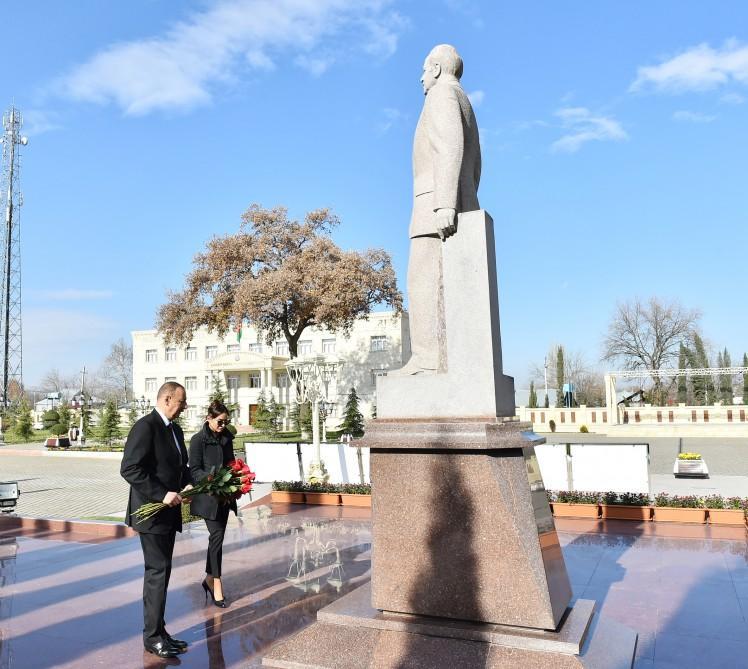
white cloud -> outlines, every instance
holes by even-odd
[[[392,0],[216,0],[208,10],[191,14],[189,18],[174,25],[162,35],[140,40],[110,45],[58,81],[57,88],[63,94],[73,99],[101,104],[114,103],[128,115],[142,115],[156,110],[189,109],[209,102],[217,85],[236,81],[244,69],[268,70],[276,67],[276,59],[286,54],[317,77],[333,63],[331,56],[318,56],[320,44],[334,42],[337,53],[345,52],[349,43],[355,45],[350,47],[378,57],[388,57],[396,50],[398,38],[407,22],[390,7]]]
[[[551,152],[560,152],[573,153],[579,150],[583,144],[592,141],[620,141],[628,139],[628,135],[617,120],[609,117],[593,115],[586,107],[569,107],[558,110],[555,115],[560,118],[563,127],[569,132],[551,145]]]
[[[377,127],[378,132],[382,135],[386,133],[395,125],[407,117],[407,115],[395,108],[385,108],[381,111],[385,119],[378,124]]]
[[[709,115],[698,112],[696,112],[685,110],[680,110],[673,113],[673,119],[677,121],[696,123],[709,123],[715,121],[718,117],[715,115]]]
[[[746,99],[744,96],[734,92],[730,92],[725,94],[720,97],[720,102],[724,104],[740,105],[744,103]]]
[[[31,296],[52,301],[77,301],[94,300],[109,299],[113,297],[114,293],[110,290],[81,289],[74,288],[45,291],[32,291]]]
[[[485,97],[485,92],[482,90],[477,90],[467,94],[470,101],[473,106],[477,107],[481,105]]]
[[[23,112],[23,134],[33,137],[39,136],[44,133],[60,129],[62,127],[59,123],[57,113],[36,109],[29,109]]]
[[[635,91],[651,89],[660,92],[680,93],[690,91],[706,91],[734,81],[748,85],[748,48],[735,40],[728,40],[721,49],[715,49],[704,43],[691,48],[657,65],[638,67],[636,80],[630,85],[630,91]]]

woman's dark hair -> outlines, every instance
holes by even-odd
[[[230,413],[226,406],[221,402],[215,399],[208,407],[207,411],[207,415],[211,418],[215,418],[222,414],[230,414]]]

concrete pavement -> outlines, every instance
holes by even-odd
[[[123,518],[127,504],[129,487],[119,474],[121,453],[99,453],[46,451],[41,443],[35,448],[31,445],[24,449],[16,449],[15,445],[0,447],[0,481],[18,481],[21,494],[15,511],[17,515],[28,517],[62,519]],[[257,499],[269,491],[270,484],[255,484],[251,497]],[[248,495],[240,502],[245,504],[251,501]]]

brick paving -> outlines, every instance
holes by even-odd
[[[63,452],[46,451],[42,444],[19,448],[15,445],[0,447],[0,481],[18,481],[21,493],[15,513],[21,517],[61,519],[123,518],[128,498],[128,486],[119,474],[121,454],[107,453]],[[257,499],[269,491],[271,485],[255,483],[251,497]],[[248,497],[244,497],[247,503],[252,500]]]
[[[76,458],[69,454],[51,454],[47,452],[30,450],[22,455],[0,450],[0,481],[18,481],[21,494],[15,511],[19,515],[30,517],[79,519],[104,516],[123,517],[128,497],[128,484],[119,476],[120,458],[107,458],[86,454]]]

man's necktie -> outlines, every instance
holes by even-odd
[[[173,424],[171,421],[167,426],[167,428],[172,437],[174,443],[178,454],[180,465],[182,464],[182,455],[180,447],[173,428]]]

